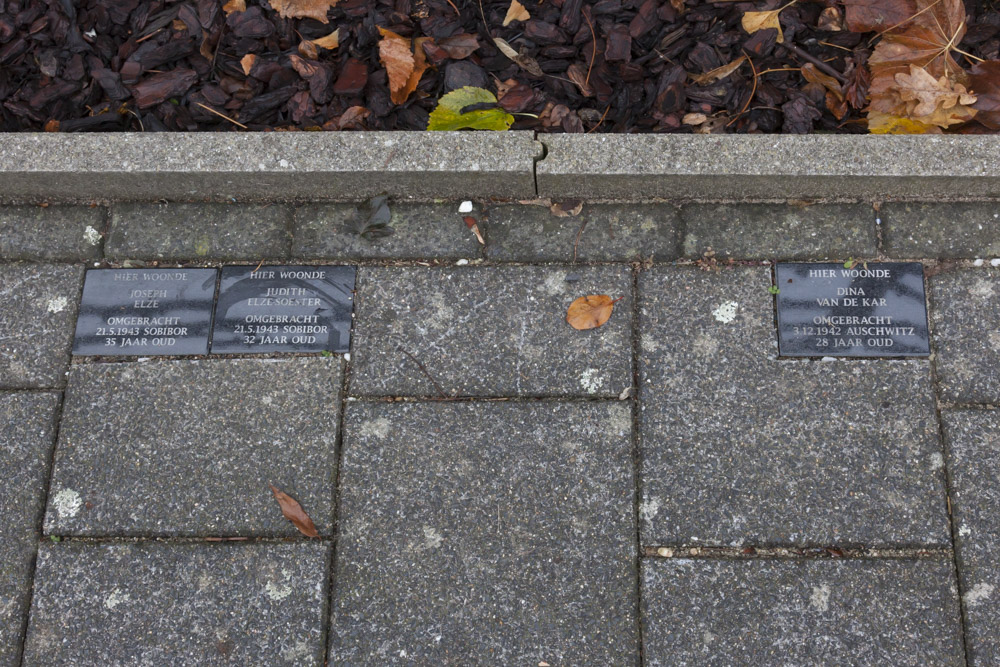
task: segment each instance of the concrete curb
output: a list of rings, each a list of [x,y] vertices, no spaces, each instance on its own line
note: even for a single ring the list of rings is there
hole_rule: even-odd
[[[536,196],[636,201],[657,198],[694,200],[799,199],[968,199],[1000,196],[1000,136],[957,136],[767,135],[739,136],[643,135],[542,135],[536,140],[531,132],[401,132],[295,133],[6,134],[0,144],[0,199],[109,200],[303,200],[356,201],[384,192],[399,198],[479,198],[518,199]]]
[[[838,198],[843,199],[925,199],[989,197],[1000,196],[1000,136],[750,135],[722,136],[664,135],[542,135],[538,138],[547,148],[547,157],[538,164],[537,179],[539,196],[639,200],[651,198],[710,200]]]
[[[384,192],[399,197],[523,198],[535,195],[534,164],[543,151],[531,132],[491,133],[374,132],[354,133],[300,133],[68,134],[6,134],[0,144],[0,198],[21,198],[147,200],[154,199],[210,199],[273,200],[277,199],[358,200]]]

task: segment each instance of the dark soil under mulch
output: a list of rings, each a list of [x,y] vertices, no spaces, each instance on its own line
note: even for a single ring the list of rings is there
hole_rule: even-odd
[[[740,26],[745,11],[778,8],[779,2],[709,2],[686,0],[524,0],[532,19],[501,27],[511,0],[343,0],[328,13],[328,25],[313,19],[283,19],[264,1],[249,0],[246,11],[225,14],[222,0],[0,0],[0,131],[243,131],[233,120],[250,129],[423,130],[440,96],[461,86],[474,86],[502,92],[501,106],[518,114],[514,128],[553,132],[866,132],[862,112],[873,35],[819,29],[821,11],[837,2],[800,2],[780,13],[785,43],[777,44],[775,29],[748,34]],[[475,34],[480,47],[465,58],[462,49],[424,48],[431,65],[405,103],[393,104],[378,47],[380,26],[406,37],[431,37],[437,44],[457,35]],[[1000,5],[991,0],[967,0],[968,30],[960,48],[983,59],[996,59],[1000,50]],[[798,68],[816,61],[843,82],[852,82],[855,103],[840,121],[825,106],[823,86],[805,81]],[[339,28],[340,46],[307,59],[299,50],[300,42],[324,37]],[[718,68],[744,54],[750,61],[719,82],[698,84],[691,77]],[[492,38],[500,36],[541,68],[532,73],[500,53]],[[248,53],[256,56],[247,76],[241,62]]]

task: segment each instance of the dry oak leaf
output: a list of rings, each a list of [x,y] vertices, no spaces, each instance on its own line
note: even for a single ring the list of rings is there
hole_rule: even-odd
[[[268,0],[271,6],[282,18],[312,18],[323,23],[328,23],[327,14],[328,10],[336,5],[339,0]]]
[[[380,60],[385,67],[388,75],[391,101],[396,104],[402,104],[416,88],[422,75],[428,66],[422,45],[431,39],[426,37],[412,39],[414,49],[411,46],[411,40],[386,29],[379,27],[382,38],[379,43]]]
[[[272,485],[269,486],[280,507],[285,518],[292,522],[300,532],[309,537],[319,537],[318,532],[312,520],[306,513],[298,502]]]
[[[599,327],[608,321],[613,311],[614,304],[622,298],[612,300],[609,295],[587,295],[579,298],[572,302],[567,312],[566,321],[574,328],[578,330],[587,330]]]
[[[511,22],[518,21],[526,21],[531,18],[530,14],[522,4],[516,0],[512,0],[504,20],[502,24],[504,27],[508,26]]]
[[[882,32],[902,24],[915,15],[917,11],[915,0],[844,0],[846,26],[849,31],[861,33],[870,32]]]
[[[957,107],[965,107],[976,102],[976,97],[968,93],[965,87],[961,84],[949,81],[947,77],[934,78],[924,69],[911,64],[909,74],[899,73],[894,77],[899,89],[900,98],[905,102],[916,101],[917,105],[911,109],[909,115],[916,119],[933,115],[940,109],[957,111]],[[975,115],[975,111],[970,109],[971,115]]]

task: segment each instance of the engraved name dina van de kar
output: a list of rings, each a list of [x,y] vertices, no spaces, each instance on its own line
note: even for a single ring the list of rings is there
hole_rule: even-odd
[[[845,264],[778,263],[776,269],[779,351],[782,356],[815,357],[833,356],[854,357],[885,357],[928,356],[930,351],[923,269],[920,263],[869,263],[855,265]]]

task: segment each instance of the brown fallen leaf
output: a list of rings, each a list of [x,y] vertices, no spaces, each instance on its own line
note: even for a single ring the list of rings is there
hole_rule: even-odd
[[[504,39],[497,37],[494,42],[500,51],[526,71],[536,76],[544,76],[544,73],[538,63],[534,58],[518,52]]]
[[[587,330],[599,327],[608,321],[613,311],[614,304],[624,297],[612,300],[609,295],[587,295],[579,298],[572,302],[567,312],[566,321],[574,328],[578,330]]]
[[[309,537],[319,537],[318,532],[312,520],[306,513],[298,502],[272,485],[269,486],[280,507],[285,518],[292,522],[300,532]]]
[[[582,200],[576,199],[573,199],[564,201],[551,203],[550,212],[557,217],[565,217],[578,216],[582,211],[584,205]]]
[[[836,7],[827,7],[820,14],[817,24],[817,29],[832,32],[838,32],[844,30],[844,20],[840,10]]]
[[[468,228],[472,231],[481,245],[485,245],[485,240],[479,229],[476,218],[469,216],[464,216],[463,220]]]
[[[478,36],[472,34],[460,34],[440,40],[437,45],[446,52],[451,59],[460,60],[466,58],[479,48]]]
[[[384,28],[378,27],[383,39],[379,43],[380,60],[385,67],[388,75],[391,101],[396,104],[402,104],[416,88],[422,75],[428,66],[425,52],[422,45],[431,39],[425,37],[413,39],[413,49],[410,40]]]
[[[328,10],[336,5],[339,0],[270,0],[271,7],[283,18],[312,18],[323,23],[328,23],[327,14]]]
[[[530,14],[522,4],[516,0],[512,0],[504,20],[502,24],[504,27],[508,26],[511,22],[518,21],[526,21],[531,18]]]
[[[225,14],[228,15],[237,12],[242,12],[246,10],[246,4],[245,0],[230,0],[224,4],[222,8]]]
[[[935,115],[938,110],[953,110],[952,113],[961,113],[959,109],[975,103],[976,97],[968,93],[964,85],[950,81],[945,77],[935,78],[924,69],[911,64],[909,74],[899,73],[894,77],[899,88],[900,99],[905,102],[918,102],[907,114],[916,119]],[[970,116],[976,114],[974,110],[969,109]]]
[[[1000,61],[993,60],[975,64],[970,72],[971,89],[976,92],[977,100],[973,106],[977,111],[976,121],[993,130],[1000,130]]]
[[[246,54],[240,61],[243,70],[245,75],[249,76],[255,62],[257,58],[257,56],[253,54]]]
[[[307,40],[303,39],[298,46],[298,50],[301,55],[306,58],[316,60],[319,56],[319,49],[333,50],[339,46],[339,29],[326,36],[315,40]]]
[[[692,76],[692,81],[698,85],[706,85],[726,78],[739,69],[739,68],[747,59],[747,55],[742,55],[731,62],[727,64],[702,74]]]

